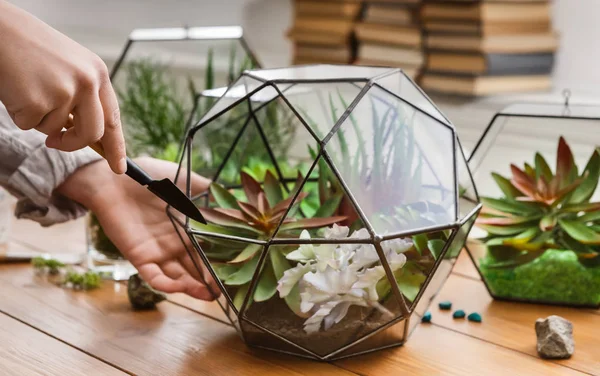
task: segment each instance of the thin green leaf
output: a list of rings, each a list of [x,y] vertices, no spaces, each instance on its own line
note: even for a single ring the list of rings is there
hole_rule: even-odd
[[[585,212],[589,212],[596,211],[600,210],[600,202],[596,203],[588,203],[574,204],[564,205],[561,209],[561,211],[566,212],[572,213]]]
[[[428,237],[424,234],[413,235],[412,239],[416,249],[420,255],[423,255],[427,248]]]
[[[415,300],[420,290],[422,285],[425,281],[426,277],[420,270],[417,266],[412,263],[407,263],[403,268],[399,269],[399,272],[395,272],[396,281],[400,290],[407,299],[411,302]]]
[[[525,225],[502,226],[480,225],[476,225],[480,228],[492,235],[507,236],[519,234],[528,229],[532,226],[528,224],[524,224]]]
[[[583,203],[589,201],[596,189],[600,178],[600,154],[599,150],[595,150],[587,164],[581,177],[585,180],[572,192],[569,203]]]
[[[280,184],[276,177],[270,172],[272,171],[267,171],[265,176],[264,183],[264,191],[269,204],[272,207],[283,200],[283,196]]]
[[[225,280],[232,274],[238,271],[240,267],[241,266],[225,264],[217,263],[212,263],[211,266],[215,272],[215,273],[220,280]]]
[[[434,240],[429,240],[427,244],[429,249],[433,255],[435,259],[438,259],[443,251],[446,244],[446,242],[440,239],[432,239]]]
[[[207,64],[205,72],[205,90],[209,90],[214,88],[214,78],[215,78],[213,62],[214,62],[213,49],[209,48],[207,56]]]
[[[271,264],[267,263],[264,267],[253,295],[254,301],[258,302],[262,302],[267,300],[273,297],[277,290],[277,280],[275,277]]]
[[[241,253],[232,260],[228,262],[230,263],[228,264],[235,264],[245,262],[256,255],[262,248],[262,246],[257,244],[249,244]]]
[[[537,222],[543,216],[540,214],[536,215],[524,217],[520,217],[516,216],[512,217],[484,217],[484,216],[477,218],[476,223],[483,225],[504,226],[508,226],[521,224],[533,222]]]
[[[515,201],[503,199],[497,199],[484,197],[480,199],[484,205],[499,211],[518,215],[523,216],[525,215],[538,213],[542,210],[538,203]]]
[[[533,261],[542,255],[547,250],[543,250],[528,252],[522,252],[512,259],[507,261],[495,263],[495,264],[486,265],[487,268],[494,269],[499,269],[514,268],[528,263]]]
[[[502,191],[507,198],[514,198],[519,197],[524,195],[516,188],[512,184],[508,179],[496,173],[492,173],[492,176],[498,186]]]
[[[290,262],[285,257],[280,247],[273,247],[269,249],[269,257],[273,268],[274,274],[277,280],[280,280],[283,276],[285,271],[291,268]]]
[[[550,182],[552,180],[553,176],[552,170],[550,168],[548,164],[544,158],[540,153],[536,153],[535,158],[536,181],[537,180],[539,180],[541,176],[542,177],[544,178],[546,182]]]
[[[600,233],[594,231],[584,224],[577,221],[568,220],[564,219],[559,219],[558,222],[562,229],[570,236],[576,240],[584,244],[595,245],[600,245]]]
[[[577,218],[577,221],[584,223],[592,222],[600,220],[600,210],[596,211],[595,211],[582,215],[581,217]]]
[[[242,306],[249,289],[249,283],[238,288],[235,295],[233,299],[233,303],[234,305],[238,311],[240,310]]]
[[[338,193],[325,201],[319,208],[313,217],[329,217],[333,215],[337,212],[341,202],[343,198],[343,193]]]
[[[200,211],[207,221],[211,222],[211,223],[227,227],[231,227],[249,231],[258,234],[262,234],[260,231],[247,224],[246,222],[240,220],[218,211],[213,209],[205,208],[199,208]]]
[[[297,229],[310,229],[323,227],[331,225],[344,221],[348,217],[342,216],[333,216],[335,217],[320,218],[316,218],[318,217],[299,219],[299,220],[281,225],[280,231],[287,231]]]
[[[235,197],[227,190],[221,185],[213,182],[210,186],[210,191],[218,205],[222,208],[239,209],[238,203]]]
[[[232,286],[242,285],[250,282],[256,270],[259,257],[258,255],[253,258],[247,262],[236,272],[232,274],[225,280],[225,284]]]

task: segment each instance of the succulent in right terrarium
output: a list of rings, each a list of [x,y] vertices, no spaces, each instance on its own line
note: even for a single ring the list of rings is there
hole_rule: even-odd
[[[511,164],[512,177],[508,178],[495,173],[491,174],[504,196],[499,198],[482,197],[484,206],[475,224],[488,234],[482,239],[487,249],[487,254],[480,264],[481,271],[492,292],[502,296],[521,298],[538,298],[550,302],[568,302],[576,304],[600,304],[600,203],[591,200],[597,187],[600,174],[600,148],[595,149],[583,170],[579,171],[571,150],[564,138],[560,137],[557,149],[556,167],[554,172],[541,154],[536,152],[533,164],[525,163],[523,169]],[[546,273],[554,274],[554,287],[536,282],[544,280]],[[556,278],[564,278],[566,273],[566,278],[574,278],[581,273],[580,280],[563,283],[558,282]]]

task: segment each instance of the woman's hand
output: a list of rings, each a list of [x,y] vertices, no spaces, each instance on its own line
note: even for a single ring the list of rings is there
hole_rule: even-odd
[[[111,84],[107,67],[98,56],[31,15],[4,0],[0,0],[0,100],[5,106],[16,125],[23,130],[35,129],[47,135],[46,146],[66,151],[74,151],[101,140],[109,164],[114,172],[121,174],[126,171],[126,154],[117,98]],[[69,118],[72,113],[74,128],[63,130]]]
[[[199,299],[210,300],[215,298],[207,286],[202,282],[202,278],[184,247],[165,211],[166,204],[146,189],[124,175],[116,175],[110,172],[104,163],[96,162],[79,169],[59,188],[58,192],[84,205],[95,213],[106,234],[122,253],[137,269],[141,277],[154,288],[167,293],[182,292]],[[149,158],[140,158],[135,161],[155,179],[173,178],[177,169],[177,164]],[[209,181],[197,175],[193,175],[192,188],[194,192],[202,192],[208,188]],[[215,294],[219,291],[210,274],[204,271],[204,276]],[[202,264],[198,257],[196,263]]]

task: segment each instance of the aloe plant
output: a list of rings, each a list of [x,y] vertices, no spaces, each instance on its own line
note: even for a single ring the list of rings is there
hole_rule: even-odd
[[[270,170],[265,173],[264,186],[244,171],[240,173],[245,200],[241,200],[220,184],[214,183],[210,184],[210,194],[217,207],[199,208],[209,225],[196,224],[196,229],[223,234],[234,235],[251,239],[264,240],[270,238],[281,222],[278,232],[282,237],[297,238],[301,230],[321,228],[345,220],[344,216],[330,216],[337,208],[323,209],[311,218],[302,218],[292,215],[284,216],[289,212],[294,213],[307,194],[303,192],[299,192],[295,201],[294,197],[303,182],[303,176],[298,174],[295,188],[286,196],[280,183]],[[263,247],[257,244],[245,244],[219,241],[212,237],[203,237],[206,256],[212,261],[211,265],[225,285],[237,289],[233,301],[235,306],[239,309],[248,290]],[[253,296],[253,301],[260,302],[270,299],[276,292],[277,280],[291,267],[279,249],[269,249],[268,258]],[[298,313],[299,295],[295,294],[287,297],[286,301],[294,311]]]
[[[595,150],[580,174],[571,150],[564,138],[560,137],[557,149],[556,169],[554,173],[541,153],[536,153],[533,164],[525,163],[524,169],[511,164],[512,177],[507,178],[495,173],[491,174],[504,196],[500,198],[482,197],[484,207],[476,222],[477,226],[487,231],[488,235],[484,240],[493,261],[486,268],[513,268],[532,262],[549,250],[570,251],[575,253],[581,265],[590,267],[600,265],[600,202],[592,202],[591,199],[597,187],[600,174],[600,149]]]

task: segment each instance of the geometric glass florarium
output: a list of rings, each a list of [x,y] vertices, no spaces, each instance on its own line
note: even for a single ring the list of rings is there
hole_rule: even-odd
[[[600,143],[595,135],[600,121],[600,108],[596,106],[568,105],[568,96],[565,104],[517,104],[509,106],[494,117],[469,158],[469,165],[483,202],[483,208],[468,242],[467,249],[490,293],[495,299],[600,308],[600,193],[597,187],[600,174]]]
[[[209,225],[179,218],[172,210],[168,211],[181,236],[188,236],[197,252],[220,287],[220,303],[248,345],[323,360],[331,360],[403,344],[448,275],[481,207],[454,126],[400,69],[348,66],[315,65],[276,69],[246,71],[187,134],[177,180],[198,205]],[[195,167],[195,158],[205,152],[205,136],[223,127],[231,130],[221,152],[212,155],[221,165],[209,174],[201,166]],[[265,131],[268,125],[294,125],[292,146],[284,150],[277,148],[279,135]],[[212,179],[209,191],[195,192],[190,178],[193,171]]]

